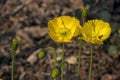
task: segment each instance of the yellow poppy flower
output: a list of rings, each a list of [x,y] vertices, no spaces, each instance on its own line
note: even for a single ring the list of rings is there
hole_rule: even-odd
[[[85,23],[82,29],[82,39],[86,41],[87,42],[89,42],[93,44],[102,44],[104,40],[108,38],[109,37],[111,32],[111,28],[109,24],[110,23],[105,22],[101,20],[89,20],[89,21]]]
[[[80,31],[81,27],[79,22],[80,21],[75,18],[76,17],[65,16],[60,16],[62,17],[58,17],[51,20],[49,20],[48,25],[48,33],[52,40],[55,40],[53,41],[63,43],[67,42],[71,42],[73,40],[71,39],[77,36],[81,34],[80,33],[81,29]]]

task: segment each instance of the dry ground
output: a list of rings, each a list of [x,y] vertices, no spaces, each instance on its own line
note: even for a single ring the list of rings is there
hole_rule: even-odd
[[[15,65],[15,80],[52,80],[50,76],[49,75],[50,71],[53,67],[53,53],[50,51],[47,52],[47,56],[43,59],[41,60],[37,57],[37,53],[40,49],[45,48],[51,46],[55,48],[57,52],[57,62],[60,63],[61,61],[61,44],[55,42],[51,40],[47,33],[47,24],[48,20],[61,15],[71,15],[75,16],[80,19],[81,10],[84,4],[82,0],[0,0],[0,78],[3,78],[3,80],[10,80],[10,74],[11,56],[11,52],[10,47],[12,38],[17,37],[19,41],[19,47],[16,54]],[[112,45],[107,40],[105,45],[98,46],[94,46],[94,53],[93,60],[94,58],[93,65],[92,80],[120,80],[120,51],[116,52],[116,54],[112,56],[109,56],[107,50],[106,50],[109,45]],[[76,40],[72,43],[70,43],[66,44],[65,49],[65,57],[66,61],[68,61],[70,67],[69,72],[69,80],[77,80],[77,65],[78,45],[78,41]],[[81,80],[87,80],[87,78],[89,67],[89,59],[90,53],[89,44],[84,43],[83,41],[83,46],[81,58]],[[111,24],[115,24],[119,22],[120,22],[120,14],[119,16],[120,10],[119,12],[120,7],[118,2],[116,3],[112,0],[106,0],[106,5],[110,6],[109,7],[109,11],[111,12],[111,16],[110,20]],[[92,18],[92,15],[87,17]],[[59,78],[56,80],[60,80]]]

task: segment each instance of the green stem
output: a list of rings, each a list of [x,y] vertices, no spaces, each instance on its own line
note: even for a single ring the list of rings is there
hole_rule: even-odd
[[[81,58],[82,46],[82,40],[81,38],[79,43],[79,47],[78,60],[78,80],[80,80],[80,63],[81,59],[80,56]],[[85,17],[82,17],[82,25],[84,25],[85,21]]]
[[[56,65],[57,59],[57,55],[55,49],[54,50],[54,68]],[[56,80],[56,78],[53,79]]]
[[[91,43],[90,50],[90,55],[91,53],[90,58],[90,66],[89,73],[88,80],[91,80],[92,70],[93,58],[93,45]]]
[[[81,58],[79,57],[81,57],[82,45],[82,41],[81,39],[79,43],[79,47],[78,60],[78,80],[80,80],[80,64]]]
[[[85,17],[82,17],[82,25],[84,25],[85,21]]]
[[[56,66],[57,60],[57,55],[56,51],[53,47],[49,47],[44,50],[52,50],[54,54],[54,68]]]
[[[67,71],[66,76],[66,80],[68,80],[69,74],[68,72],[69,68],[69,64],[67,62]]]
[[[68,62],[64,61],[66,62],[61,63],[60,66],[61,68],[65,63],[67,65],[67,69],[66,76],[66,80],[68,80],[69,72],[68,74],[69,66]]]
[[[56,66],[57,60],[57,55],[55,50],[54,57],[54,68]]]
[[[56,51],[53,47],[49,47],[45,49],[48,50],[52,50],[54,54],[54,68],[56,66],[57,60],[57,55]],[[56,80],[56,78],[53,79]]]
[[[11,80],[14,80],[14,67],[15,55],[15,51],[12,51],[12,58],[11,69],[12,69],[11,72]]]
[[[63,68],[64,66],[62,64],[61,69],[61,80],[64,80],[63,76],[64,78],[64,69]],[[64,42],[62,45],[62,63],[64,63]]]

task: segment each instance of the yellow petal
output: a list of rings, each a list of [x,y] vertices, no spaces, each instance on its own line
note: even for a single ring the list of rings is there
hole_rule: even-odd
[[[76,17],[65,16],[60,16],[62,17],[58,17],[53,19],[48,22],[48,29],[49,33],[48,33],[52,39],[56,42],[61,42],[59,43],[67,42],[71,42],[73,38],[79,35],[80,35],[81,31],[80,33],[81,29],[80,31],[81,27],[79,22],[80,21],[75,18]]]
[[[101,20],[89,20],[89,21],[85,23],[82,29],[82,33],[83,39],[84,40],[87,42],[89,42],[93,44],[102,44],[104,40],[108,38],[109,37],[111,32],[111,28],[109,24],[110,23],[105,22]]]

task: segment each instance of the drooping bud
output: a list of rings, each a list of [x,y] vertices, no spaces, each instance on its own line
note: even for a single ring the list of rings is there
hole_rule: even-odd
[[[52,78],[55,78],[60,75],[61,71],[59,67],[58,68],[57,66],[53,68],[50,75],[51,75]]]
[[[18,40],[15,38],[13,38],[11,47],[12,49],[12,50],[16,51],[18,47]]]
[[[46,56],[46,52],[43,48],[42,51],[41,49],[38,55],[40,59],[42,59]]]

